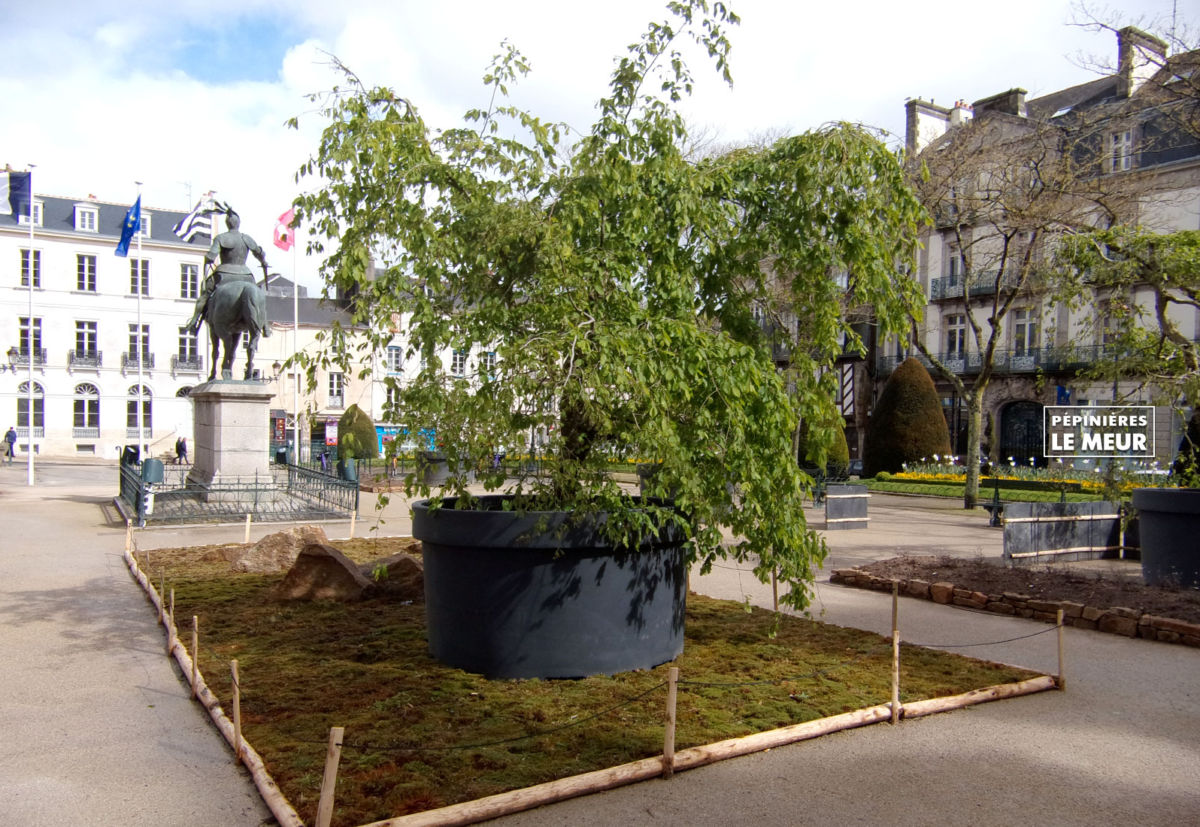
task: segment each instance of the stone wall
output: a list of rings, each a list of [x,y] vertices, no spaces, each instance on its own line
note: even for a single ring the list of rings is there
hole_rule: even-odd
[[[898,583],[900,595],[930,600],[934,602],[1053,623],[1057,621],[1057,611],[1061,608],[1064,613],[1064,625],[1127,636],[1200,647],[1200,625],[1152,615],[1124,607],[1093,607],[1067,601],[1043,601],[1021,593],[987,594],[959,587],[949,582],[932,583],[917,579],[897,580],[879,577],[858,569],[837,569],[830,575],[830,582],[854,587],[890,592],[894,582]]]

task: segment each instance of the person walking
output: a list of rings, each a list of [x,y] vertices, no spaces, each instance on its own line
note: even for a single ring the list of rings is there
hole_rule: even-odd
[[[11,464],[15,453],[15,446],[17,439],[17,434],[14,427],[10,426],[4,437],[6,449],[7,463]]]
[[[188,460],[187,455],[187,442],[186,438],[181,436],[177,440],[175,447],[177,464],[186,464]]]

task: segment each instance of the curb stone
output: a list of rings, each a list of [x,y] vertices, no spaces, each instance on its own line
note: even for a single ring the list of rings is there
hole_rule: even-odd
[[[834,570],[829,577],[831,583],[869,590],[891,592],[894,583],[898,584],[900,594],[937,603],[1054,623],[1060,608],[1064,614],[1064,625],[1114,634],[1185,645],[1200,648],[1200,625],[1144,613],[1128,607],[1093,607],[1069,601],[1047,601],[1016,593],[986,594],[948,582],[929,583],[919,579],[894,579],[880,577],[856,568]]]

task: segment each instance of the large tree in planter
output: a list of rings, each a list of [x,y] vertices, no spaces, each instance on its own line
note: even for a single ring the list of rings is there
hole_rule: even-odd
[[[464,510],[478,504],[465,488],[471,470],[489,490],[510,486],[506,508],[607,514],[602,527],[615,544],[629,546],[668,523],[687,535],[689,559],[709,565],[722,555],[748,562],[765,582],[774,571],[792,587],[784,601],[802,609],[824,545],[804,524],[801,502],[806,483],[791,448],[798,407],[762,348],[753,310],[768,280],[759,264],[771,254],[791,277],[790,290],[814,321],[810,336],[822,352],[836,352],[845,329],[830,268],[850,269],[860,301],[895,307],[897,259],[906,249],[878,240],[903,237],[921,213],[892,154],[863,130],[843,125],[780,141],[772,147],[694,163],[685,157],[686,127],[675,106],[692,85],[676,41],[694,40],[729,80],[727,28],[738,20],[723,4],[671,3],[669,20],[653,24],[618,63],[591,130],[573,145],[564,141],[565,130],[501,102],[526,65],[514,48],[505,48],[485,78],[492,103],[466,114],[463,126],[438,132],[426,126],[415,103],[387,88],[368,88],[347,72],[349,87],[331,98],[323,112],[330,122],[301,176],[320,178],[320,189],[296,200],[316,235],[332,242],[323,272],[331,286],[358,291],[353,320],[370,332],[355,340],[338,336],[325,358],[348,366],[353,348],[379,353],[391,341],[398,316],[409,357],[424,359],[416,381],[395,386],[387,419],[435,429],[455,474],[440,492]],[[675,508],[635,505],[608,472],[613,459],[650,459],[662,464],[649,493],[673,493]],[[542,474],[507,481],[489,461],[499,448],[527,445],[532,432],[545,438]],[[464,371],[446,371],[437,356],[450,350],[469,354]],[[820,394],[811,373],[798,379],[801,398]],[[410,493],[430,493],[410,478]],[[370,260],[382,262],[367,279]],[[737,539],[723,544],[723,528]]]

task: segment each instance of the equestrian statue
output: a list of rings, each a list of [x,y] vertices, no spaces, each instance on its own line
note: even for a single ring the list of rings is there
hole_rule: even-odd
[[[244,380],[253,379],[253,359],[260,338],[271,335],[266,310],[267,263],[264,251],[250,236],[239,231],[240,217],[231,208],[225,212],[227,230],[216,237],[205,257],[205,269],[219,261],[206,277],[192,317],[185,327],[195,334],[203,320],[208,325],[212,346],[210,381],[216,380],[217,363],[223,344],[224,354],[221,364],[222,379],[232,379],[232,366],[238,343],[244,332],[249,334]],[[256,282],[253,273],[246,263],[252,254],[262,266],[263,282],[261,288]]]

